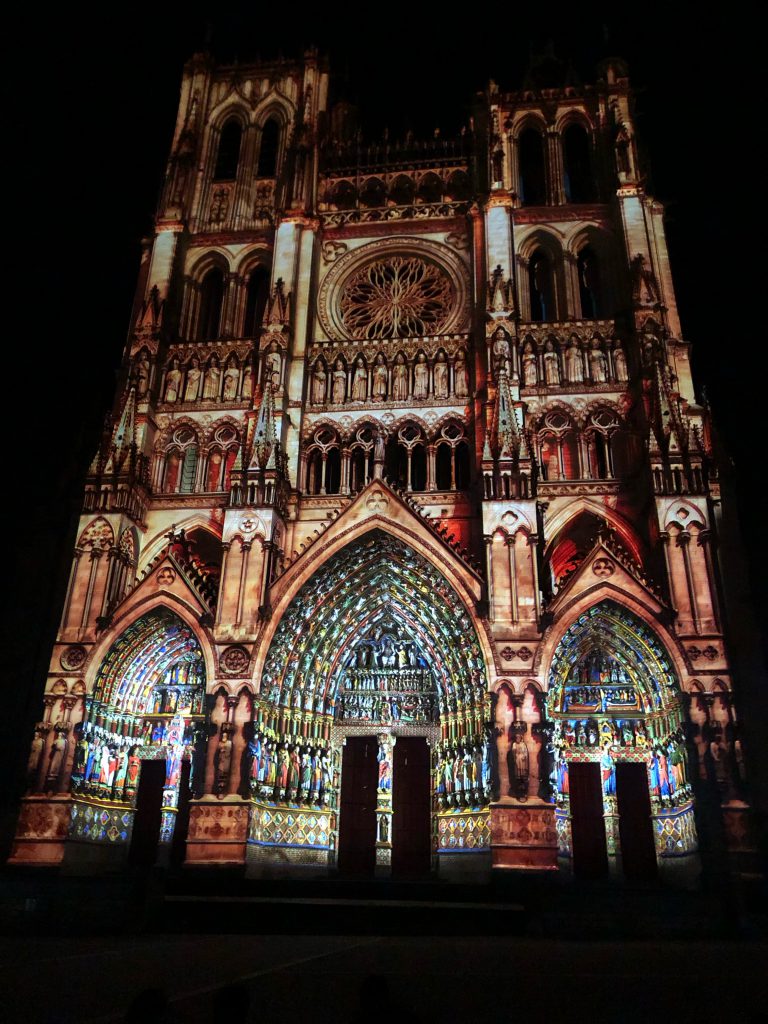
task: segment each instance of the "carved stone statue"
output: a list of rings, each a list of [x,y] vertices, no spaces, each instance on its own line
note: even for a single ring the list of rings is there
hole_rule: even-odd
[[[427,363],[425,354],[421,352],[418,357],[414,369],[414,388],[413,397],[417,399],[427,399],[429,391],[429,368]]]
[[[41,733],[36,730],[30,751],[27,770],[28,784],[31,789],[35,786],[45,743],[44,739]]]
[[[535,386],[538,382],[537,358],[531,341],[530,340],[525,343],[522,356],[523,383],[525,387]]]
[[[322,360],[318,359],[315,364],[312,376],[311,398],[312,404],[319,405],[325,404],[327,374]]]
[[[203,388],[203,399],[218,399],[222,374],[217,355],[212,355],[207,371],[206,370]]]
[[[167,402],[176,402],[179,398],[181,387],[182,375],[179,367],[179,363],[178,359],[174,359],[166,375],[164,400]]]
[[[445,355],[441,352],[437,357],[434,367],[434,391],[435,397],[442,398],[447,398],[449,393],[448,366]]]
[[[503,371],[509,376],[511,376],[511,362],[509,341],[505,331],[500,327],[494,332],[493,339],[493,364],[494,370],[497,376]]]
[[[343,363],[341,359],[337,359],[333,373],[332,394],[332,403],[337,405],[343,404],[346,398],[347,375]]]
[[[529,755],[527,746],[520,734],[516,733],[507,755],[508,772],[510,785],[508,795],[520,798],[526,797],[529,772]]]
[[[265,360],[265,381],[272,384],[273,389],[279,388],[281,379],[282,363],[282,357],[277,342],[272,342],[267,352]]]
[[[57,780],[62,770],[67,749],[67,740],[65,732],[57,732],[51,748],[49,765],[47,775],[49,785]]]
[[[234,356],[231,356],[227,363],[227,367],[224,373],[223,396],[223,401],[231,401],[236,399],[238,394],[239,372]]]
[[[406,364],[402,353],[398,353],[393,369],[393,399],[396,401],[403,401],[407,400],[408,394],[408,368]]]
[[[583,381],[584,376],[582,355],[576,338],[572,338],[568,346],[565,356],[565,375],[569,383],[579,383]]]
[[[374,401],[385,401],[387,396],[388,384],[388,369],[383,354],[378,354],[373,371],[372,390],[372,396]]]
[[[367,377],[367,370],[362,356],[359,356],[356,362],[352,385],[352,401],[366,401],[368,390]]]
[[[149,386],[150,362],[146,353],[142,351],[140,359],[136,362],[136,385],[137,397],[141,398],[146,395]]]
[[[187,373],[186,386],[184,396],[184,401],[189,402],[196,401],[199,396],[202,373],[199,367],[199,362],[197,358],[193,356]]]
[[[228,783],[231,765],[233,749],[233,743],[228,733],[224,733],[220,741],[215,757],[216,779],[216,788],[218,792],[224,792]]]
[[[558,354],[551,339],[548,339],[545,344],[544,357],[543,355],[544,367],[545,383],[549,385],[556,385],[560,383],[560,371],[559,367]]]
[[[603,383],[607,381],[607,361],[598,338],[593,338],[591,344],[589,355],[590,375],[593,382],[598,383]]]
[[[460,351],[457,356],[454,369],[455,385],[455,397],[462,398],[468,397],[468,377],[466,360],[463,351]]]
[[[628,379],[628,371],[626,357],[620,341],[616,339],[614,344],[613,355],[613,360],[615,375],[617,381],[626,382]]]
[[[250,398],[252,394],[253,386],[252,382],[253,378],[253,368],[249,359],[244,365],[241,389],[241,395],[246,398]]]

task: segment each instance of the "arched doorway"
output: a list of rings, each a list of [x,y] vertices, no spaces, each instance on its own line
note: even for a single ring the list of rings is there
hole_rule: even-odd
[[[684,714],[679,685],[668,655],[655,633],[629,610],[607,599],[584,613],[567,629],[554,653],[549,674],[548,715],[553,724],[559,857],[583,878],[620,873],[631,879],[647,879],[676,862],[694,870],[697,839],[684,738]]]
[[[393,866],[406,874],[422,871],[436,855],[487,850],[489,837],[488,806],[491,789],[486,675],[479,642],[469,611],[443,574],[423,556],[401,540],[375,529],[331,557],[299,590],[279,623],[266,658],[255,713],[250,779],[257,820],[249,855],[274,863],[290,848],[293,862],[388,874]]]
[[[203,698],[205,690],[205,671],[202,651],[193,630],[168,608],[157,608],[133,622],[110,647],[99,669],[92,697],[86,698],[85,716],[79,730],[72,775],[72,792],[75,800],[70,838],[127,848],[131,862],[146,865],[169,859],[173,845],[179,850],[184,837],[176,834],[177,819],[185,820],[190,788],[202,783],[200,758],[203,748]]]

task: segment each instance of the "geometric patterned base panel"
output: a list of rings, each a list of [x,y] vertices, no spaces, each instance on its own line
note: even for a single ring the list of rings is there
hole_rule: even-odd
[[[133,809],[124,805],[118,806],[80,801],[76,801],[72,804],[71,815],[70,838],[94,842],[119,843],[127,842],[130,836],[134,813]]]
[[[439,853],[476,852],[488,850],[491,844],[490,810],[463,814],[437,814],[437,848]]]
[[[698,844],[693,807],[690,803],[682,808],[676,808],[653,815],[653,822],[657,853],[660,857],[665,858],[687,855],[698,850]]]
[[[332,831],[335,824],[335,813],[325,810],[314,811],[296,808],[267,807],[258,805],[253,807],[249,842],[262,845],[281,846],[295,846],[327,850],[330,846]]]

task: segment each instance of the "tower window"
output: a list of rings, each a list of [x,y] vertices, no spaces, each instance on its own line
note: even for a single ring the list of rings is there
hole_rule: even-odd
[[[529,271],[530,317],[532,321],[550,321],[555,319],[555,314],[553,296],[551,264],[547,256],[542,250],[538,250],[530,260]]]
[[[240,152],[242,132],[240,124],[235,120],[230,120],[224,126],[221,132],[214,175],[214,180],[232,180],[236,179]]]
[[[200,292],[200,310],[198,326],[198,340],[203,341],[216,340],[220,335],[220,325],[224,291],[224,283],[223,276],[220,270],[212,267],[205,276],[202,282]]]
[[[599,266],[594,252],[587,247],[580,252],[577,260],[581,311],[581,319],[596,319],[603,315],[601,296]]]
[[[543,138],[541,133],[531,128],[522,132],[519,139],[518,147],[519,159],[520,196],[523,206],[543,205],[546,201],[545,166]]]
[[[569,203],[583,203],[592,201],[595,197],[591,165],[590,140],[587,132],[580,124],[572,124],[566,128],[563,137],[564,183],[566,198]]]
[[[265,124],[262,130],[261,137],[257,170],[257,177],[264,178],[276,178],[280,133],[279,123],[271,117]]]
[[[243,337],[256,337],[260,329],[268,294],[268,273],[264,267],[256,267],[250,275],[247,286],[245,319]]]

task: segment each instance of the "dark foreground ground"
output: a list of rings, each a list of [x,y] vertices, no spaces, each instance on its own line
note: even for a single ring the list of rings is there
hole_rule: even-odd
[[[161,1022],[337,1022],[611,1021],[768,1021],[768,944],[760,889],[692,894],[652,887],[562,884],[532,879],[487,890],[429,885],[243,883],[139,876],[127,882],[6,873],[0,877],[0,1020],[25,1022],[122,1021]]]

